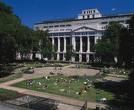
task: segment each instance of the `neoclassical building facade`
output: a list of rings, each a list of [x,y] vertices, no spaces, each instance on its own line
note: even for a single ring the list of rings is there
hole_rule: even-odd
[[[121,14],[113,16],[104,16],[100,13],[98,9],[89,9],[87,10],[83,10],[81,14],[79,14],[77,18],[71,19],[55,20],[49,21],[45,21],[38,23],[37,22],[34,26],[34,30],[40,30],[44,31],[48,30],[49,32],[50,37],[52,45],[55,47],[54,50],[55,54],[53,58],[51,60],[65,61],[67,60],[65,56],[65,55],[67,51],[67,46],[71,44],[76,55],[71,58],[72,63],[73,62],[90,62],[95,60],[95,44],[96,44],[98,39],[102,39],[101,38],[107,28],[108,24],[112,21],[116,21],[122,24],[126,27],[128,27],[127,21],[131,18],[132,14]]]

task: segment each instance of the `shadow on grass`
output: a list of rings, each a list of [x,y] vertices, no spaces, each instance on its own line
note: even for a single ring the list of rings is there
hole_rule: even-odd
[[[113,108],[114,106],[114,108],[118,108],[118,110],[134,110],[133,106],[134,107],[133,103],[130,99],[129,97],[130,97],[128,93],[130,92],[128,91],[130,91],[134,88],[130,88],[130,82],[127,80],[124,81],[118,82],[109,81],[101,82],[97,82],[94,84],[96,89],[100,89],[105,91],[113,93],[114,97],[114,98],[113,100],[109,100],[106,102],[109,106]]]
[[[5,65],[0,65],[0,78],[2,78],[12,74],[11,72],[15,69],[11,66]]]

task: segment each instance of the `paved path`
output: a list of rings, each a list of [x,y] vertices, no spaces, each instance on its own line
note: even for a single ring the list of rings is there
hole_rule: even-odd
[[[39,97],[53,99],[61,102],[62,103],[68,104],[76,106],[82,106],[84,103],[84,101],[80,101],[75,99],[62,96],[52,94],[41,92],[34,91],[32,90],[26,89],[15,87],[9,86],[12,84],[25,80],[24,78],[20,78],[15,80],[14,80],[0,84],[0,88],[2,88],[10,90],[17,91],[17,92],[25,94]],[[98,103],[92,102],[88,102],[88,107],[91,108],[95,108]],[[102,107],[104,107],[107,105],[103,104],[98,104]]]
[[[10,85],[17,83],[28,79],[33,78],[41,77],[45,75],[49,75],[49,71],[50,72],[55,68],[51,68],[51,67],[49,68],[39,68],[35,69],[35,74],[25,75],[21,78],[14,80],[3,83],[0,84],[0,88],[2,88],[10,90],[17,91],[17,92],[29,95],[40,97],[53,99],[62,102],[60,103],[64,103],[67,104],[81,107],[85,102],[83,101],[78,100],[71,98],[70,98],[63,96],[57,95],[41,92],[39,92],[31,90],[15,87],[13,87]],[[92,76],[96,74],[97,74],[98,70],[88,69],[80,69],[78,70],[74,68],[64,68],[60,71],[66,75],[83,75],[84,73],[88,75]],[[99,106],[104,107],[106,106],[105,104],[101,104],[94,102],[88,102],[88,106],[89,108],[93,108],[93,110],[96,106],[97,105],[101,105]],[[44,71],[44,75],[43,73]]]
[[[46,76],[50,75],[50,71],[51,72],[55,73],[56,76],[57,73],[61,73],[66,76],[72,76],[76,75],[83,76],[81,75],[93,76],[97,74],[98,72],[99,74],[99,70],[89,69],[82,69],[72,68],[68,68],[71,66],[67,67],[69,66],[65,67],[62,67],[60,71],[57,67],[56,71],[54,67],[48,67],[40,68],[36,68],[34,69],[34,73],[32,74],[27,74],[23,75],[23,78],[28,79],[36,78],[39,77]]]

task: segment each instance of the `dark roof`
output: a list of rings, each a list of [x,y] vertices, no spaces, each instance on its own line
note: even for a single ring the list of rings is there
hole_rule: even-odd
[[[74,18],[67,18],[65,19],[59,19],[51,20],[43,21],[39,23],[35,23],[38,24],[50,23],[61,22],[65,22],[69,21],[67,22],[73,21],[78,19]]]
[[[99,19],[112,18],[121,17],[125,17],[134,15],[134,13],[129,13],[127,14],[120,14],[116,15],[104,16],[97,18],[83,19],[72,18],[66,19],[50,20],[44,21],[37,23],[34,24],[36,25],[37,24],[41,24],[54,23],[66,22],[75,21],[88,20]]]

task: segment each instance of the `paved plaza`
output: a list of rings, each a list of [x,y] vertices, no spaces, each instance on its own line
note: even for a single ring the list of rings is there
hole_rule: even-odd
[[[85,69],[73,68],[71,64],[71,68],[70,66],[64,67],[60,67],[55,69],[55,67],[51,67],[37,68],[34,69],[34,73],[32,74],[27,74],[23,75],[23,78],[28,79],[36,78],[50,75],[50,72],[52,72],[55,74],[53,75],[62,74],[66,76],[72,76],[77,75],[81,76],[85,75],[89,76],[93,76],[99,73],[99,70],[89,69]]]

